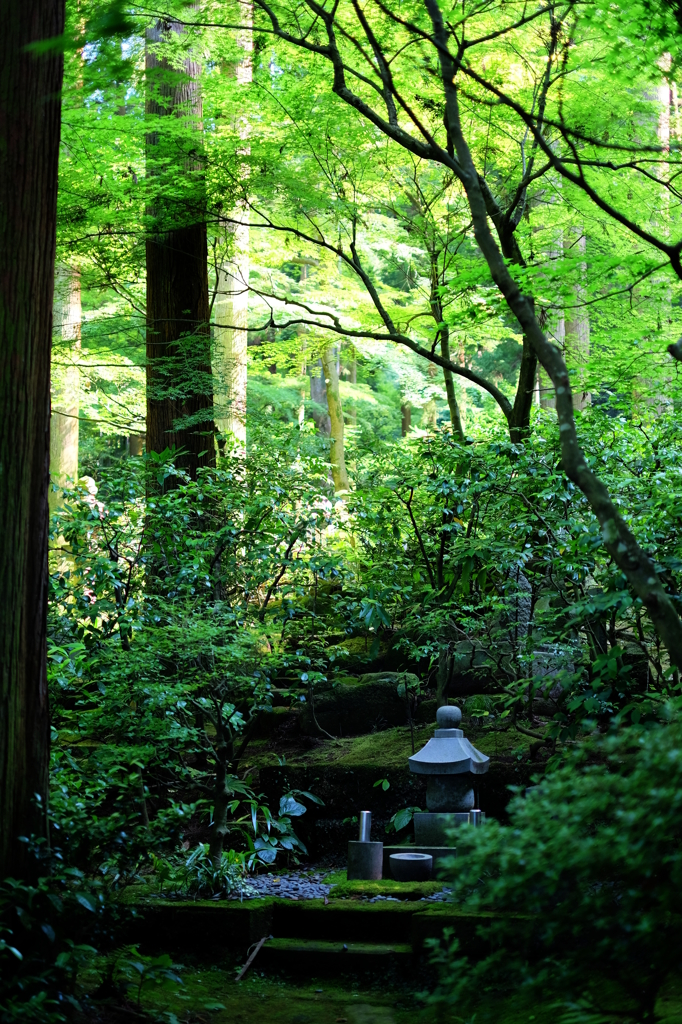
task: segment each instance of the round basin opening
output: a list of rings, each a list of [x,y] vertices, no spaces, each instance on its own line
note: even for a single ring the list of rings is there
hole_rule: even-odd
[[[430,854],[411,852],[391,854],[389,859],[391,876],[397,881],[424,881],[430,879],[432,871],[433,859]]]

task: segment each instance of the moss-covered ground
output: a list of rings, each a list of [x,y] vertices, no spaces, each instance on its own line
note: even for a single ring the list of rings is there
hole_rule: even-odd
[[[436,881],[406,882],[397,882],[392,879],[383,879],[375,881],[361,881],[355,880],[347,881],[345,870],[326,874],[325,881],[333,885],[329,895],[329,900],[342,899],[354,899],[371,898],[379,895],[393,897],[403,900],[416,901],[441,891],[444,883]]]
[[[404,1024],[411,1020],[434,1020],[433,1014],[427,1016],[415,1006],[414,996],[408,987],[402,985],[400,991],[367,977],[333,979],[325,978],[307,978],[297,983],[283,977],[267,977],[255,969],[240,982],[235,981],[236,963],[225,962],[220,965],[196,966],[184,973],[184,985],[171,992],[149,990],[142,1000],[147,1009],[174,1013],[179,1020],[199,1013],[214,1024],[254,1024],[261,1021],[276,1024]]]
[[[330,979],[309,977],[296,981],[284,976],[267,976],[257,969],[257,959],[251,972],[239,983],[235,979],[240,963],[225,959],[218,963],[187,962],[182,972],[184,985],[143,991],[142,1006],[155,1014],[163,1013],[165,1019],[198,1024],[363,1024],[463,1024],[554,1024],[563,1017],[556,1006],[532,1000],[521,994],[503,1000],[492,997],[469,1012],[463,1005],[431,1005],[419,995],[424,978],[374,977],[366,973]],[[658,1008],[660,1024],[678,1024],[682,1019],[682,982],[674,981],[669,984]],[[577,1024],[589,1024],[589,1019],[577,1010],[570,1019]],[[616,1016],[601,1018],[604,1024],[620,1024],[628,1019]]]
[[[378,772],[385,770],[405,769],[412,750],[410,728],[405,726],[357,736],[334,739],[321,739],[311,750],[293,745],[287,756],[287,764],[293,767],[316,767],[331,766],[346,768],[374,766]],[[466,734],[482,752],[493,758],[526,759],[530,744],[534,741],[512,729],[477,729],[473,726],[467,726]],[[248,749],[245,763],[252,769],[280,764],[280,755],[274,751],[272,741],[264,739],[253,741]],[[433,725],[416,725],[414,730],[415,746],[417,750],[433,735]]]

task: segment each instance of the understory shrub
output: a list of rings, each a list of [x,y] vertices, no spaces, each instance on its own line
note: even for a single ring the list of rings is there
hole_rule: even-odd
[[[46,874],[32,882],[8,878],[0,882],[0,1024],[57,1024],[79,1005],[76,995],[77,976],[83,965],[92,960],[96,951],[92,943],[107,944],[120,912],[116,905],[104,900],[102,884],[96,879],[88,879],[77,869],[60,867],[58,858],[43,858],[41,865]]]
[[[439,946],[434,955],[443,969],[437,998],[467,997],[528,987],[564,1004],[579,1004],[596,1013],[619,1013],[638,1021],[655,1019],[656,1000],[666,979],[682,965],[682,722],[676,709],[668,708],[672,720],[643,726],[629,726],[604,736],[595,734],[524,795],[518,793],[510,806],[510,825],[488,821],[483,829],[457,831],[458,858],[450,864],[454,899],[467,911],[494,913],[494,918],[478,929],[488,952],[477,962],[460,952],[456,940]]]

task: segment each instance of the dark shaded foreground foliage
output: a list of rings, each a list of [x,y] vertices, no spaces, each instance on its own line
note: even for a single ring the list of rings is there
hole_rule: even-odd
[[[472,1009],[492,996],[524,990],[537,1000],[555,1000],[564,1010],[637,1021],[655,1020],[662,987],[682,968],[682,723],[678,707],[668,707],[669,721],[622,729],[605,736],[595,735],[565,756],[563,763],[524,794],[518,794],[511,805],[509,826],[490,821],[483,830],[458,835],[458,859],[452,866],[454,897],[462,906],[480,911],[494,909],[510,916],[479,930],[489,943],[489,956],[473,964],[455,940],[441,945],[435,953],[442,970],[438,999],[461,1000]]]

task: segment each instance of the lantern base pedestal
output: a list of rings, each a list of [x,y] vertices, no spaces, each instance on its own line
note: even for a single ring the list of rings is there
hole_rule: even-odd
[[[443,847],[452,842],[448,835],[448,830],[464,825],[469,825],[469,812],[461,812],[425,813],[414,813],[415,847]]]

